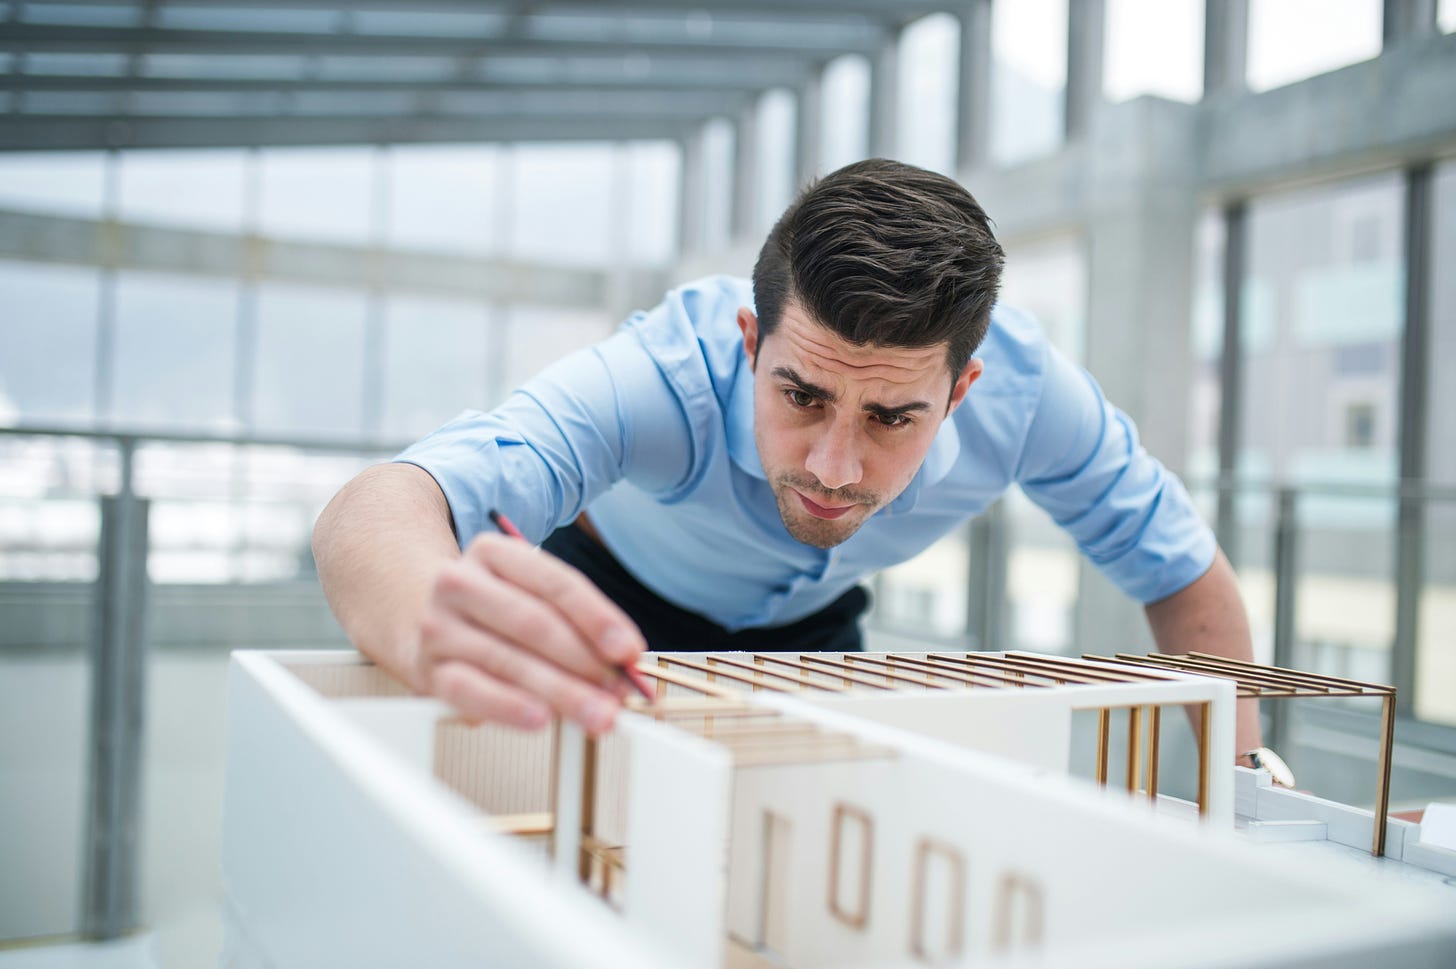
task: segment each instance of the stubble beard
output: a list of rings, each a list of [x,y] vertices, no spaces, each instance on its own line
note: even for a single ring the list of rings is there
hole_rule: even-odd
[[[881,504],[879,496],[868,492],[842,490],[826,493],[821,487],[785,473],[775,479],[773,488],[781,519],[787,531],[797,541],[821,549],[828,549],[843,543],[855,534]],[[868,513],[853,509],[841,518],[832,520],[816,518],[805,509],[795,492],[801,492],[812,500],[832,507],[850,502],[868,507]]]

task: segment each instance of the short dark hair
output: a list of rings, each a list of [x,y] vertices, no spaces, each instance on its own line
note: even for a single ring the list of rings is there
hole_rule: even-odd
[[[809,185],[775,224],[762,248],[753,271],[753,288],[760,333],[766,336],[779,324],[787,300],[795,299],[812,318],[856,346],[919,347],[948,344],[947,363],[957,375],[986,336],[1005,255],[991,232],[988,216],[968,191],[951,178],[892,160],[876,158],[850,164]]]

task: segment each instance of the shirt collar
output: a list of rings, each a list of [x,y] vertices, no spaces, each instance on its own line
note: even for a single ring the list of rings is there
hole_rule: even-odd
[[[741,470],[760,480],[767,480],[759,455],[754,435],[754,387],[753,372],[746,359],[741,360],[731,390],[726,416],[726,435],[729,454]],[[959,456],[960,442],[954,421],[948,419],[943,421],[920,469],[902,494],[891,503],[887,510],[896,514],[912,510],[922,488],[939,482],[947,476]]]

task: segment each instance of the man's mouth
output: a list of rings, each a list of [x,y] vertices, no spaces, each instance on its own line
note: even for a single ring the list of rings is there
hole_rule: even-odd
[[[840,517],[856,506],[853,503],[835,507],[820,505],[795,489],[795,493],[800,499],[806,510],[813,516],[821,519],[832,520]]]

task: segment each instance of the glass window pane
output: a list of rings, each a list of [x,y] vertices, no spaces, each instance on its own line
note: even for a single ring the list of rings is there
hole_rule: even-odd
[[[630,262],[641,265],[662,266],[670,264],[676,256],[681,158],[677,144],[668,142],[636,142],[628,148],[630,210],[633,214],[628,227]]]
[[[4,857],[4,877],[0,879],[0,942],[70,934],[78,930],[84,861],[83,834],[87,827],[87,728],[89,717],[88,625],[91,594],[88,584],[68,583],[63,587],[52,586],[47,595],[6,613],[11,618],[0,631],[0,791],[0,857]],[[17,613],[30,621],[18,629]],[[0,518],[7,514],[5,502],[0,502]]]
[[[258,290],[257,358],[253,405],[253,426],[259,434],[356,439],[363,435],[363,410],[365,295],[359,292],[269,283]]]
[[[1104,94],[1108,101],[1117,102],[1148,94],[1191,103],[1201,98],[1205,3],[1201,0],[1107,0],[1106,15]]]
[[[155,428],[227,431],[234,429],[234,355],[239,287],[231,281],[128,271],[117,276],[112,421],[122,425]]]
[[[1252,90],[1259,91],[1277,87],[1377,56],[1381,50],[1382,28],[1382,0],[1250,0],[1248,28],[1248,83]]]
[[[102,217],[105,188],[105,156],[101,153],[56,152],[52,153],[0,153],[0,207],[68,215],[95,219]]]
[[[507,336],[503,377],[507,388],[514,389],[558,359],[575,350],[598,343],[612,333],[616,321],[608,320],[603,312],[536,306],[513,306],[508,311]]]
[[[271,149],[261,153],[261,199],[260,228],[265,235],[359,245],[370,241],[375,209],[375,169],[378,153],[374,148],[346,148],[338,149]]]
[[[1247,292],[1242,334],[1245,359],[1242,473],[1294,482],[1387,484],[1395,480],[1400,330],[1402,326],[1402,190],[1396,175],[1382,176],[1257,199],[1250,206]]]
[[[513,183],[508,252],[512,257],[560,264],[600,266],[610,262],[615,235],[610,226],[613,163],[611,145],[517,145],[511,149],[509,157]]]
[[[1000,300],[1031,313],[1038,319],[1052,343],[1074,362],[1082,363],[1084,355],[1087,293],[1086,256],[1080,235],[1067,235],[1032,243],[1008,244]]]
[[[992,76],[991,155],[996,162],[1010,164],[1053,153],[1062,142],[1066,77],[1067,20],[1066,0],[1019,0],[1015,3],[997,3],[992,6],[992,33],[993,53]]]
[[[225,232],[240,232],[243,226],[245,191],[249,165],[248,154],[238,151],[120,152],[120,213],[122,220],[201,228]]]
[[[410,146],[392,148],[389,153],[390,187],[389,245],[400,248],[479,254],[491,253],[499,244],[498,233],[501,167],[495,149],[476,146]]]
[[[1190,386],[1188,450],[1185,466],[1188,471],[1188,484],[1196,497],[1212,484],[1218,473],[1218,439],[1222,393],[1220,372],[1224,326],[1223,273],[1224,248],[1226,235],[1222,215],[1218,210],[1207,210],[1201,217],[1196,234],[1194,258],[1194,303],[1191,314],[1191,351],[1193,370]]]
[[[1007,598],[1009,607],[1008,630],[1014,648],[1063,653],[1073,648],[1074,612],[1079,589],[1079,554],[1074,541],[1020,491],[1012,491],[1003,502],[1008,535]],[[1072,361],[1080,364],[1084,357],[1087,293],[1087,261],[1084,243],[1080,235],[1065,235],[1029,243],[1009,244],[1000,300],[1034,314],[1052,342]]]
[[[1271,481],[1301,488],[1298,513],[1300,571],[1297,588],[1295,665],[1367,680],[1389,681],[1389,650],[1394,631],[1393,585],[1395,502],[1340,493],[1342,485],[1392,486],[1396,481],[1400,346],[1403,313],[1402,190],[1400,179],[1392,173],[1253,200],[1248,209],[1249,252],[1242,334],[1244,412],[1238,473],[1253,485]],[[1257,546],[1267,545],[1274,521],[1243,521],[1251,530],[1240,537],[1241,566]]]
[[[828,173],[867,156],[870,80],[870,67],[867,59],[858,55],[847,55],[835,59],[826,66],[821,83],[821,172]]]
[[[1440,30],[1447,33],[1456,31],[1456,0],[1440,0],[1438,11],[1438,22]]]
[[[892,634],[927,634],[943,637],[961,637],[967,629],[969,550],[965,528],[943,538],[910,560],[882,571],[875,585],[874,622]]]
[[[935,14],[920,19],[909,25],[901,34],[897,146],[897,157],[908,163],[951,175],[955,161],[955,139],[960,33],[958,20],[950,14]]]
[[[479,303],[414,296],[392,295],[386,302],[383,436],[389,441],[415,440],[466,408],[487,409],[499,400],[500,390],[489,387],[491,310]]]
[[[1436,168],[1432,194],[1433,205],[1430,302],[1431,338],[1427,384],[1427,467],[1429,480],[1442,489],[1456,487],[1456,387],[1444,371],[1456,357],[1456,276],[1442,269],[1456,263],[1456,162],[1448,162]],[[1424,583],[1419,604],[1415,707],[1419,719],[1456,725],[1456,649],[1456,541],[1456,501],[1444,496],[1426,505]]]
[[[1456,486],[1456,381],[1451,381],[1441,365],[1456,359],[1456,275],[1447,269],[1456,264],[1456,160],[1437,166],[1433,180],[1432,203],[1433,208],[1430,300],[1431,338],[1428,379],[1428,427],[1427,469],[1429,480],[1443,486]]]
[[[1012,490],[1003,499],[1008,536],[1007,581],[1006,597],[1009,608],[1008,629],[1012,648],[1055,653],[1072,652],[1076,602],[1080,590],[1079,553],[1073,540],[1019,490]]]
[[[90,423],[94,417],[96,333],[100,288],[99,270],[0,261],[0,307],[4,307],[4,325],[0,327],[0,424]]]

